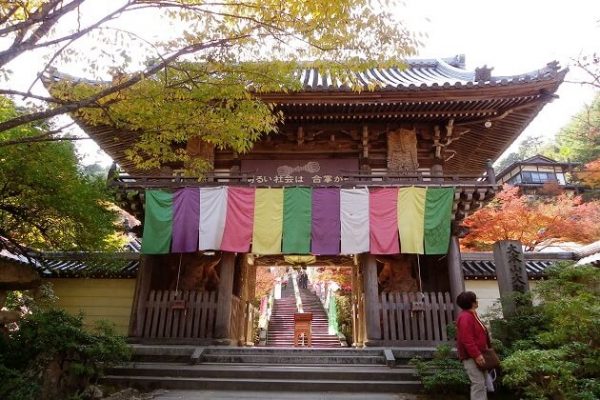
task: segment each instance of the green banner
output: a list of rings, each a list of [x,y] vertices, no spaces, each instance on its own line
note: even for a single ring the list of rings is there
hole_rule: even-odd
[[[173,203],[173,194],[171,193],[159,190],[147,190],[145,196],[145,219],[142,246],[141,250],[143,254],[164,254],[169,253],[172,235]]]
[[[454,198],[454,188],[428,188],[426,195],[425,214],[424,222],[425,254],[446,254],[449,247],[451,224],[453,200]]]
[[[283,244],[282,252],[290,254],[306,254],[310,253],[311,226],[312,202],[311,204],[312,194],[312,189],[308,188],[285,188],[284,193]]]

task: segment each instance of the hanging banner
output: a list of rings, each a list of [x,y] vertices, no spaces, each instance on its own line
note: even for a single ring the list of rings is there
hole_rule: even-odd
[[[199,250],[219,250],[220,248],[224,231],[227,208],[227,187],[209,187],[200,189],[200,218],[199,241]]]
[[[314,188],[312,192],[312,202],[311,249],[313,254],[330,255],[336,255],[340,253],[340,237],[341,233],[340,210],[340,190],[337,188]]]
[[[312,203],[311,205],[312,192],[311,188],[296,188],[284,188],[284,195],[283,224],[283,237],[282,252],[288,254],[306,254],[310,253],[311,226],[311,215]]]
[[[164,254],[169,253],[172,235],[172,224],[173,212],[172,208],[173,202],[173,194],[160,190],[147,190],[145,194],[145,216],[143,238],[141,251],[145,254]]]
[[[252,239],[253,231],[255,200],[255,189],[244,187],[228,187],[228,193],[227,210],[225,226],[220,250],[224,251],[245,253],[249,252]]]
[[[283,222],[283,189],[256,189],[255,197],[254,224],[252,244],[252,252],[259,254],[281,254],[281,246]]]
[[[321,255],[356,254],[367,252],[374,254],[396,254],[400,253],[427,254],[445,254],[449,247],[454,188],[357,188],[351,189],[295,187],[275,188],[227,187],[204,187],[200,188],[184,188],[171,192],[160,190],[146,190],[144,233],[141,250],[145,254],[159,254],[217,250],[244,253],[250,251],[262,255],[274,254]]]
[[[423,238],[424,234],[424,220],[426,188],[410,187],[399,189],[398,198],[398,226],[402,253],[423,254],[424,250]]]
[[[447,254],[450,242],[451,224],[453,201],[455,192],[453,188],[427,188],[424,226],[425,254]]]
[[[341,189],[340,194],[340,209],[341,231],[341,254],[357,254],[369,251],[369,191],[366,187],[361,189]]]
[[[199,218],[200,208],[200,192],[199,188],[185,188],[175,192],[173,198],[173,227],[172,252],[182,253],[189,252],[194,252],[198,251],[198,237],[200,217]]]
[[[398,228],[397,216],[398,188],[375,188],[370,191],[369,206],[370,230],[370,254],[397,254],[400,252]]]

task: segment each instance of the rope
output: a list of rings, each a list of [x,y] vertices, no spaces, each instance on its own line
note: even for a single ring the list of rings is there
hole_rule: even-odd
[[[178,289],[180,278],[180,274],[182,262],[182,254],[184,253],[180,253],[179,265],[178,268],[177,279],[176,283],[175,296],[179,295],[178,294]]]
[[[419,254],[417,254],[418,273],[419,293],[420,292],[422,292],[422,283],[421,274],[420,259]]]

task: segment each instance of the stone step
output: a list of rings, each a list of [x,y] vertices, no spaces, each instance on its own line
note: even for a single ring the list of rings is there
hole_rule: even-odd
[[[219,378],[258,379],[264,378],[273,379],[299,379],[322,380],[377,380],[381,381],[410,380],[415,378],[415,370],[409,367],[391,368],[384,366],[362,366],[346,365],[342,366],[300,365],[288,364],[283,369],[281,365],[248,364],[244,365],[228,364],[215,364],[205,363],[197,365],[170,363],[127,363],[120,366],[107,369],[106,375],[135,376],[155,376]]]
[[[341,365],[353,364],[356,365],[385,365],[385,359],[383,355],[377,357],[371,356],[341,355],[307,354],[298,353],[294,355],[276,354],[202,354],[202,362],[216,363],[257,364],[314,364]]]
[[[107,375],[101,380],[107,384],[137,388],[146,391],[150,391],[155,389],[206,390],[266,391],[335,392],[390,393],[415,393],[421,389],[420,382],[415,380],[395,381],[349,380],[323,380],[315,381],[300,379],[252,379],[220,378],[182,377],[148,376],[131,376]]]

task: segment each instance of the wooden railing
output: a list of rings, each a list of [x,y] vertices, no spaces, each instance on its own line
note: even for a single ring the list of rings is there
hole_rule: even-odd
[[[422,292],[381,293],[380,302],[382,337],[384,344],[393,345],[418,345],[431,346],[452,341],[447,332],[447,325],[453,323],[455,317],[453,304],[449,293]]]
[[[197,339],[212,338],[214,333],[217,298],[217,292],[207,292],[187,291],[179,292],[168,290],[152,290],[149,294],[144,313],[142,325],[143,338],[184,338]]]

